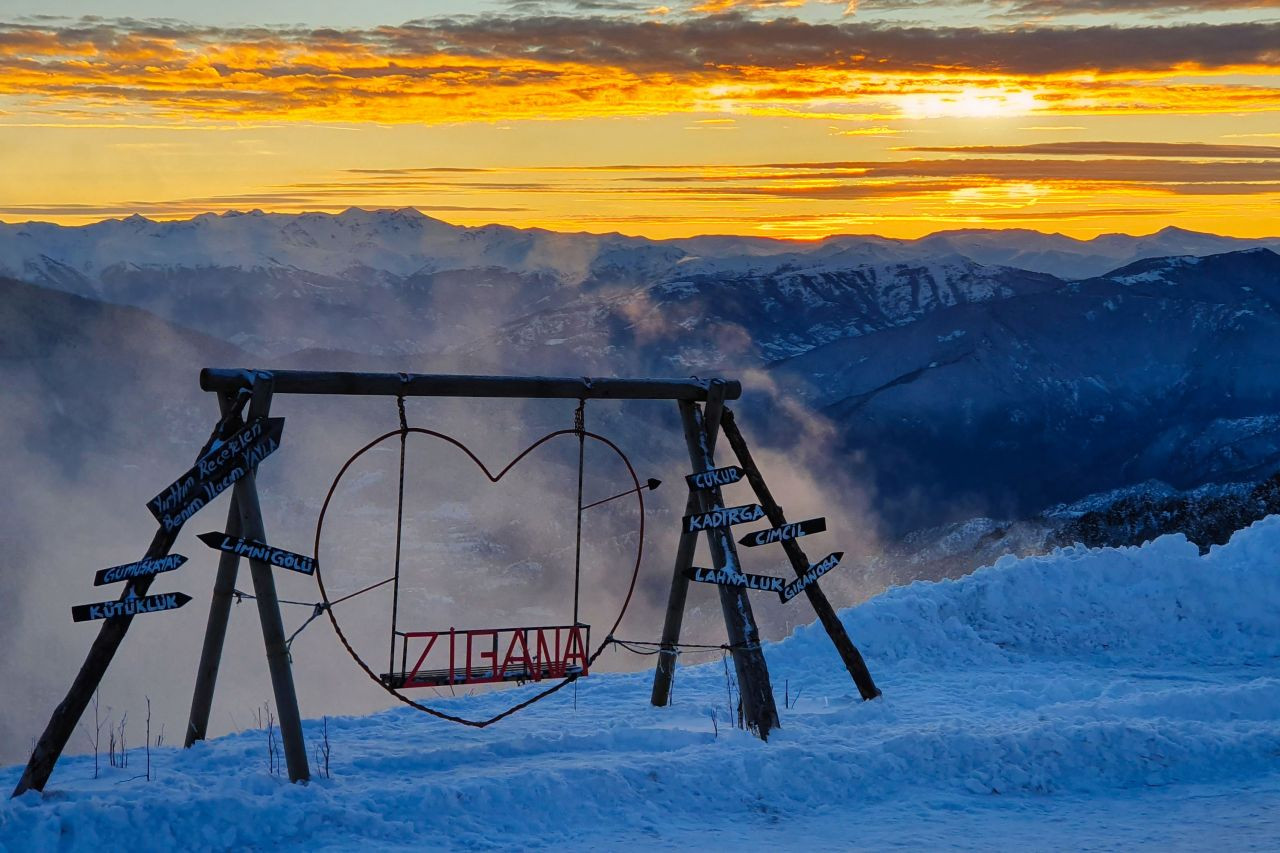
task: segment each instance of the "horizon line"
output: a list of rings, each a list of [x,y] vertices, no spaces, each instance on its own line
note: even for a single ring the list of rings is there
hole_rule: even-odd
[[[1060,231],[1048,231],[1022,226],[974,226],[937,229],[917,237],[893,237],[871,232],[833,231],[816,237],[788,237],[730,232],[710,232],[681,237],[652,237],[637,233],[626,233],[620,230],[594,231],[583,229],[565,230],[539,226],[522,226],[496,222],[474,225],[459,224],[427,213],[419,206],[383,207],[374,208],[350,205],[337,212],[325,210],[271,211],[260,208],[209,210],[196,213],[154,214],[133,213],[107,216],[90,222],[67,224],[40,219],[10,221],[0,214],[0,227],[46,226],[63,229],[81,229],[113,223],[140,221],[158,225],[189,222],[209,218],[237,218],[245,216],[285,217],[320,216],[337,218],[353,213],[376,214],[402,214],[408,211],[420,217],[461,230],[500,228],[523,232],[539,232],[600,237],[620,237],[659,243],[711,238],[727,238],[780,243],[812,244],[840,238],[864,238],[906,243],[924,240],[940,235],[962,232],[1025,232],[1083,242],[1089,242],[1107,237],[1125,237],[1133,239],[1156,236],[1170,231],[1235,240],[1280,240],[1280,234],[1254,237],[1191,229],[1168,225],[1154,231],[1138,234],[1119,231],[1107,231],[1088,238],[1073,237]]]

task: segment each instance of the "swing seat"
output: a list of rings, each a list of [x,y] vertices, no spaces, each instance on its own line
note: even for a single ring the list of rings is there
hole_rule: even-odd
[[[422,670],[410,673],[402,672],[383,673],[378,677],[383,684],[394,689],[449,686],[453,685],[510,682],[521,684],[532,681],[570,677],[580,677],[587,674],[582,665],[572,665],[562,668],[555,667],[553,662],[547,662],[539,666],[536,662],[532,673],[523,666],[505,669],[496,677],[491,669],[472,670],[469,677],[461,670],[444,669]]]
[[[395,632],[401,640],[401,667],[399,671],[385,672],[378,676],[382,684],[392,689],[512,682],[523,683],[548,679],[576,678],[588,675],[589,625],[578,625],[415,632]],[[409,665],[410,644],[416,649],[419,641],[424,645],[413,666]]]

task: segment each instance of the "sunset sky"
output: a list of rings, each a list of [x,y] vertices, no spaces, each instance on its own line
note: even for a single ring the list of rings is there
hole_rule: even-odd
[[[1280,235],[1280,0],[873,0],[830,2],[815,0],[590,0],[483,2],[255,2],[0,0],[0,220],[77,224],[136,213],[163,219],[231,209],[289,212],[414,206],[445,221],[668,236],[721,233],[810,238],[838,232],[911,237],[949,228],[1023,227],[1087,237],[1106,232],[1148,233],[1168,225],[1242,236]]]

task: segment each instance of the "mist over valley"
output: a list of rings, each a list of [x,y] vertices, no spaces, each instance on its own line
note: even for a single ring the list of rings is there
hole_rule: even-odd
[[[169,223],[133,217],[76,228],[33,223],[0,227],[0,438],[7,450],[0,501],[0,576],[16,615],[0,621],[2,682],[22,685],[0,708],[0,761],[21,761],[97,628],[71,624],[67,607],[112,595],[90,585],[93,571],[139,558],[155,527],[144,503],[191,465],[217,418],[216,401],[196,384],[203,366],[441,373],[734,378],[744,383],[735,411],[788,518],[828,517],[829,531],[804,543],[811,558],[843,549],[845,564],[822,580],[834,605],[844,607],[911,580],[959,575],[1009,552],[1029,554],[1072,543],[1127,544],[1179,529],[1205,547],[1277,506],[1273,477],[1280,459],[1280,240],[1243,240],[1169,229],[1143,238],[1114,235],[1083,241],[1026,231],[947,231],[914,241],[852,236],[802,243],[731,236],[675,240],[449,225],[415,212],[351,210],[341,214],[230,214]],[[494,487],[454,448],[414,435],[408,445],[402,610],[418,629],[567,622],[571,580],[576,443],[549,444]],[[272,544],[310,554],[320,505],[341,463],[361,445],[398,426],[393,398],[278,396],[271,414],[287,418],[282,447],[259,468],[266,528]],[[186,717],[216,557],[194,534],[224,528],[223,500],[189,520],[177,547],[191,563],[157,583],[196,598],[183,612],[138,618],[102,689],[102,702],[134,717],[145,694],[175,739]],[[689,464],[674,404],[591,401],[586,426],[618,442],[644,477],[665,483],[646,497],[647,538],[637,597],[620,634],[656,640],[669,583]],[[319,557],[336,596],[385,578],[393,557],[398,447],[394,439],[361,459],[338,488]],[[572,426],[571,401],[409,399],[408,423],[456,435],[496,469],[542,433]],[[352,665],[321,618],[292,647],[300,704],[341,715],[387,706],[388,698]],[[592,511],[584,555],[584,621],[607,627],[618,608],[635,546],[636,506],[619,500]],[[211,730],[238,730],[270,695],[256,613],[249,602],[234,609]],[[379,592],[346,604],[339,616],[373,660],[385,656],[388,597]],[[722,642],[719,605],[709,587],[691,589],[685,636],[695,641]],[[770,640],[813,620],[807,604],[759,604],[755,615]],[[626,472],[607,454],[588,448],[587,498],[620,492]],[[313,579],[281,573],[282,598],[318,601]],[[781,554],[747,548],[747,570],[780,574]],[[646,668],[651,661],[609,652],[603,668]],[[285,612],[290,633],[310,614],[301,605]]]

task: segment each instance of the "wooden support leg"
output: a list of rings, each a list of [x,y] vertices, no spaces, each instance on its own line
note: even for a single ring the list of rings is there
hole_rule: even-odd
[[[677,662],[677,649],[680,637],[689,581],[684,574],[685,569],[691,568],[697,541],[697,534],[682,530],[680,536],[662,634],[651,697],[651,704],[655,706],[669,705],[671,686]],[[686,504],[685,515],[690,515],[699,511],[699,503],[691,493]]]
[[[666,612],[651,696],[651,704],[661,707],[669,704],[671,687],[677,663],[678,648],[689,582],[683,571],[692,566],[697,542],[697,532],[681,531]],[[718,436],[720,415],[723,410],[724,388],[721,380],[713,380],[709,391],[707,408],[704,414],[704,426],[709,450],[713,451]],[[684,515],[690,515],[700,511],[700,503],[695,495],[689,494]]]
[[[224,551],[220,556],[218,569],[213,589],[210,608],[184,744],[186,748],[205,738],[228,624],[240,558],[236,553]],[[239,506],[233,492],[225,530],[228,536],[241,537]],[[219,402],[224,418],[235,397],[220,393]]]
[[[84,662],[62,702],[57,706],[31,755],[28,763],[12,795],[16,797],[31,789],[42,791],[79,720],[100,683],[108,667],[132,623],[134,616],[124,616],[105,620]],[[178,529],[167,531],[161,526],[146,552],[145,559],[157,559],[168,554],[177,536]],[[150,575],[130,580],[121,596],[121,600],[131,595],[144,596],[155,576]]]
[[[292,676],[283,624],[271,566],[260,560],[248,559],[262,629],[289,777],[292,782],[309,780],[310,775],[295,688]],[[239,511],[241,529],[245,538],[267,541],[262,519],[254,472],[249,472],[234,485],[234,495]],[[248,415],[249,420],[268,415],[272,392],[269,374],[260,374],[255,380]]]
[[[763,739],[767,739],[769,731],[780,726],[766,663],[761,649],[759,636],[746,588],[721,585],[718,589],[741,695],[744,715],[748,726]],[[680,408],[693,472],[712,470],[715,465],[701,413],[695,403],[680,400]],[[741,573],[736,547],[727,527],[706,530],[715,569]],[[723,505],[720,489],[696,491],[702,512],[706,512]]]
[[[849,637],[845,628],[817,583],[808,584],[804,591],[837,650],[864,700],[873,699],[881,695],[860,653]],[[721,418],[721,425],[724,433],[772,526],[777,527],[787,524],[784,513],[770,492],[738,428],[732,411],[725,408]],[[793,539],[781,543],[792,567],[798,577],[804,575],[810,567],[810,562],[800,545]]]

